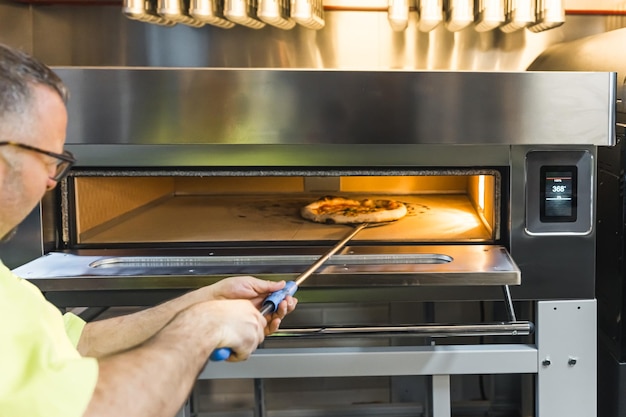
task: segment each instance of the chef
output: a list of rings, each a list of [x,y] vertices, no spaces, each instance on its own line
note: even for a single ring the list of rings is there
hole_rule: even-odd
[[[296,307],[297,299],[287,296],[274,313],[263,316],[258,309],[266,296],[284,287],[285,282],[270,282],[247,276],[227,278],[213,285],[201,288],[159,305],[133,314],[86,323],[73,313],[61,314],[34,285],[16,276],[0,262],[0,417],[89,417],[94,416],[157,417],[174,416],[184,403],[211,353],[220,348],[231,348],[230,361],[246,360],[267,335],[277,330],[282,319]],[[35,58],[15,49],[0,44],[0,236],[8,239],[22,220],[30,213],[47,191],[53,188],[68,172],[75,160],[71,153],[64,150],[67,121],[66,103],[69,95],[59,76]]]

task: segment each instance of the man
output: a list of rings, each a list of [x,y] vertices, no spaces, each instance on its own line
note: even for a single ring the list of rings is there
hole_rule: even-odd
[[[62,316],[55,307],[46,301],[34,285],[15,276],[0,262],[0,417],[108,416],[143,417],[174,416],[186,400],[199,373],[214,350],[224,346],[232,349],[231,361],[246,360],[267,335],[277,330],[282,318],[296,307],[297,299],[287,297],[272,316],[264,317],[259,312],[260,304],[268,294],[284,287],[285,283],[268,282],[251,277],[233,277],[194,291],[155,307],[130,315],[87,323],[71,313]],[[60,79],[47,67],[26,54],[0,44],[0,237],[9,235],[41,199],[46,191],[52,189],[71,167],[73,156],[63,150],[67,125],[66,90]]]

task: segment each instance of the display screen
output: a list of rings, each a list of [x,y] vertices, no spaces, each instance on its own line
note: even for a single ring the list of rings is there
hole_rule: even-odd
[[[541,199],[540,220],[543,222],[572,222],[576,221],[577,215],[577,170],[576,166],[541,166]]]

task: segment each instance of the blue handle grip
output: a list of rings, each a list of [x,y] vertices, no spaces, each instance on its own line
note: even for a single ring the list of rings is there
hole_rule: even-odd
[[[263,314],[272,313],[276,311],[280,303],[285,299],[287,295],[293,296],[297,290],[298,287],[295,281],[288,281],[282,289],[275,292],[271,294],[264,300],[261,311]]]
[[[210,360],[215,362],[219,361],[223,361],[228,359],[232,353],[232,350],[229,348],[219,348],[214,350],[210,356]]]
[[[277,309],[279,304],[289,295],[293,296],[297,290],[298,287],[295,281],[288,281],[282,289],[271,294],[263,301],[261,311],[264,315],[270,313],[274,313]],[[209,359],[212,361],[223,361],[228,359],[233,352],[230,348],[225,347],[216,349],[211,354]]]

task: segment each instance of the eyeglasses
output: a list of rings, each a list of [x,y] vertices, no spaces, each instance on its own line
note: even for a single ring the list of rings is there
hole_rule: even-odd
[[[0,141],[0,146],[13,146],[43,154],[57,159],[55,174],[49,178],[57,182],[58,182],[66,176],[76,160],[72,154],[68,151],[64,151],[63,154],[59,154],[21,143],[8,141]]]

